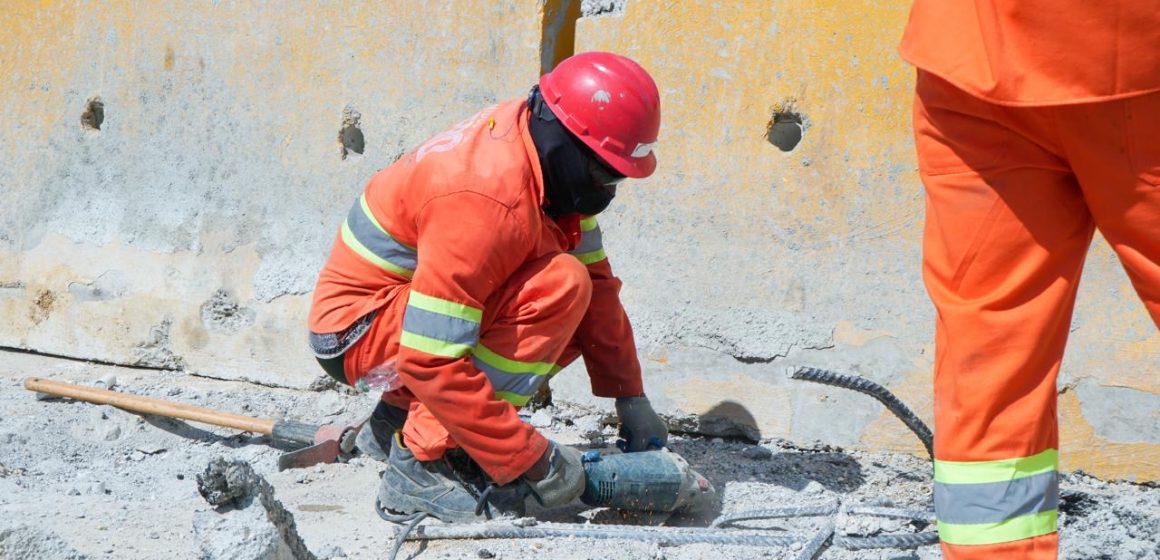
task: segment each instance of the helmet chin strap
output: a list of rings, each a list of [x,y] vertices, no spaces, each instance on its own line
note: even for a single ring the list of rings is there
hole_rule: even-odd
[[[615,183],[603,184],[594,177],[592,170],[604,168],[580,141],[572,136],[544,102],[537,86],[532,88],[528,98],[528,105],[530,109],[529,128],[537,153],[543,175],[545,200],[544,211],[554,217],[574,213],[588,215],[597,214],[607,208],[615,194]]]

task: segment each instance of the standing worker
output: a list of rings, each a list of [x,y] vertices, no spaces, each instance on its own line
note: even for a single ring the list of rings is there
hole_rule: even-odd
[[[516,414],[547,378],[582,355],[596,396],[614,398],[628,452],[664,446],[668,432],[645,396],[631,326],[619,299],[620,282],[612,273],[594,216],[607,208],[623,178],[647,178],[656,168],[655,146],[660,123],[659,93],[650,75],[634,61],[611,53],[582,53],[564,60],[524,98],[500,103],[435,136],[374,176],[350,210],[318,281],[309,320],[311,347],[325,370],[342,383],[382,385],[385,391],[359,441],[360,448],[388,462],[379,491],[380,506],[392,515],[426,513],[447,521],[473,521],[494,511],[517,514],[528,491],[545,506],[562,505],[582,494],[585,479],[579,451],[551,442]]]
[[[1160,326],[1160,55],[1160,6],[1153,0],[915,0],[900,48],[903,57],[918,68],[914,120],[919,167],[926,191],[923,279],[937,311],[935,373],[935,502],[943,553],[948,559],[1057,558],[1058,458],[1056,384],[1084,260],[1096,227],[1115,251],[1152,319]]]

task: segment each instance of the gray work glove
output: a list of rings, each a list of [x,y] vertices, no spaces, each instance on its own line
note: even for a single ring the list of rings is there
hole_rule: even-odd
[[[542,506],[549,508],[566,505],[581,495],[585,491],[586,476],[582,461],[582,453],[578,450],[549,441],[549,446],[541,460],[523,477],[533,495]],[[535,473],[531,471],[546,472],[540,480],[531,480]]]
[[[647,397],[642,395],[634,397],[618,397],[615,404],[618,416],[621,424],[619,434],[623,440],[623,444],[618,443],[622,450],[626,452],[646,451],[663,448],[667,443],[668,434],[666,425],[653,409]]]

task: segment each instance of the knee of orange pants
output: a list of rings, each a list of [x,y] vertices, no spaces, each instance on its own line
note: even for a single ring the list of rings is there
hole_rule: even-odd
[[[588,309],[592,292],[592,282],[586,267],[571,255],[559,253],[525,263],[486,301],[481,326],[480,344],[509,358],[521,361],[539,361],[554,362],[567,346]]]
[[[1015,541],[986,545],[954,545],[943,542],[941,546],[944,560],[984,560],[1007,559],[1034,560],[1056,560],[1058,555],[1058,533],[1051,533],[1046,535]]]
[[[561,253],[524,263],[485,303],[479,344],[506,358],[522,362],[560,363],[573,338],[574,332],[587,311],[591,296],[592,284],[586,268],[573,256]],[[403,430],[403,441],[420,461],[438,460],[448,449],[459,447],[447,430],[424,404],[414,401],[408,403],[409,415]],[[384,396],[398,406],[394,395]]]

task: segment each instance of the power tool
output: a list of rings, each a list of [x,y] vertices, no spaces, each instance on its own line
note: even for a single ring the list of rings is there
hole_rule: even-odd
[[[704,510],[716,504],[716,491],[707,479],[692,469],[685,459],[667,449],[646,452],[602,454],[597,450],[586,451],[582,459],[587,477],[585,490],[581,497],[581,502],[594,507],[610,507],[624,510],[662,512],[692,512]]]

